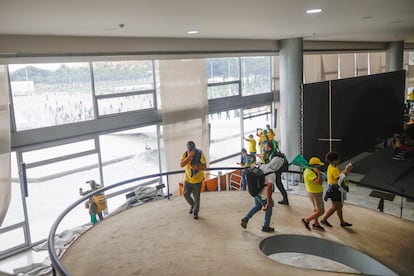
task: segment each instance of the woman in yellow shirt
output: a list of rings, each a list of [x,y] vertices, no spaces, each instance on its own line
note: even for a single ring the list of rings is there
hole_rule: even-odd
[[[327,211],[322,218],[321,223],[329,227],[333,227],[327,220],[335,211],[340,219],[340,227],[346,227],[353,225],[344,221],[342,209],[343,205],[341,192],[338,183],[341,174],[347,175],[352,168],[352,164],[350,163],[346,165],[345,169],[341,172],[339,168],[337,167],[340,161],[339,153],[334,152],[328,152],[325,158],[329,165],[327,171],[328,190],[326,192],[324,200],[327,201],[329,197],[332,201],[332,205]]]

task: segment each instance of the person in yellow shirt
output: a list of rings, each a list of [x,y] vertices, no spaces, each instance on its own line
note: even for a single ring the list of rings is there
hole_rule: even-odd
[[[327,201],[329,197],[332,201],[332,205],[331,208],[327,210],[322,219],[321,223],[329,227],[333,227],[327,220],[335,211],[340,219],[340,227],[347,227],[352,226],[352,224],[344,221],[342,209],[343,205],[342,199],[343,197],[341,193],[340,187],[338,183],[341,175],[345,176],[349,173],[352,168],[352,164],[350,163],[346,165],[345,169],[341,172],[338,166],[340,162],[340,158],[338,153],[334,152],[328,152],[325,158],[329,165],[327,171],[327,176],[328,188],[325,195],[324,200]]]
[[[255,159],[256,153],[256,140],[255,140],[253,135],[251,133],[246,139],[244,136],[244,140],[248,142],[248,147],[249,155],[253,156]]]
[[[274,136],[275,136],[274,132],[271,128],[269,124],[267,124],[266,127],[266,134],[267,140],[271,140],[272,141],[274,140]]]
[[[267,138],[264,134],[264,133],[263,129],[259,128],[258,128],[256,132],[256,136],[260,139],[258,139],[259,150],[259,154],[262,156],[265,154],[264,149],[264,145]],[[262,157],[261,156],[261,162],[264,163],[264,161]]]
[[[198,215],[200,207],[200,197],[202,182],[204,179],[204,173],[203,171],[206,167],[206,160],[203,152],[199,149],[197,149],[195,143],[192,141],[187,141],[187,151],[184,151],[181,158],[180,166],[185,168],[185,174],[184,189],[183,194],[185,199],[191,207],[189,213],[192,214],[194,219],[198,219],[200,217]],[[193,194],[193,197],[190,195]]]
[[[322,187],[323,179],[319,167],[325,164],[317,157],[311,157],[308,163],[313,167],[304,169],[303,176],[306,190],[309,198],[313,205],[313,211],[311,215],[305,218],[302,218],[301,220],[305,227],[309,230],[311,230],[310,226],[310,222],[313,220],[312,228],[316,230],[324,230],[324,228],[319,224],[318,219],[324,212],[323,189],[323,185]]]

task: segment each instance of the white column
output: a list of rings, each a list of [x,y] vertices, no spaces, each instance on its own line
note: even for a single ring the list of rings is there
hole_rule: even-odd
[[[280,120],[281,142],[281,149],[286,155],[290,162],[296,155],[300,153],[300,87],[303,81],[303,38],[294,38],[292,39],[281,40],[279,45],[280,75]]]
[[[388,44],[388,48],[386,52],[386,71],[389,72],[403,70],[403,60],[404,46],[404,42],[402,41],[395,41],[397,42],[392,42]]]

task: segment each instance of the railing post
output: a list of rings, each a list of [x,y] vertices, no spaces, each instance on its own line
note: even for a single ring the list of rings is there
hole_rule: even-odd
[[[220,170],[218,173],[218,191],[221,191],[221,179],[222,173]]]
[[[230,178],[229,179],[229,174],[228,173],[225,175],[226,179],[226,191],[229,191],[229,186],[230,188],[229,184]]]

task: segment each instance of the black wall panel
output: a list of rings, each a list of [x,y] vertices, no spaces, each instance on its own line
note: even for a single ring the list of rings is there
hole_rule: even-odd
[[[332,149],[340,153],[342,160],[348,159],[368,149],[376,144],[378,139],[390,137],[395,133],[401,131],[403,126],[403,114],[405,83],[405,70],[386,73],[331,81],[332,106],[332,139],[341,139],[340,143],[332,141]],[[329,82],[305,84],[303,88],[303,155],[307,158],[314,156],[322,158],[329,150],[329,141],[320,141],[321,138],[329,138]]]

